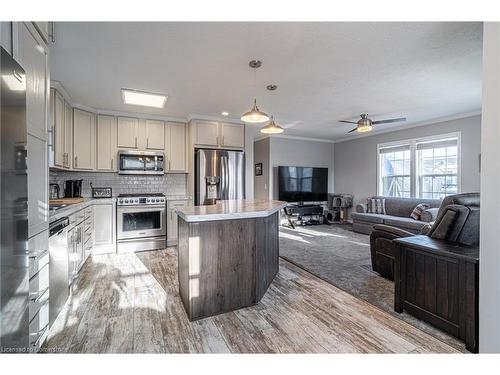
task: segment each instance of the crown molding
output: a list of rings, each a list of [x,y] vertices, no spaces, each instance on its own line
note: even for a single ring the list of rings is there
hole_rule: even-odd
[[[350,141],[362,138],[377,136],[383,134],[414,128],[423,126],[445,122],[467,118],[473,117],[481,115],[481,110],[476,110],[468,112],[446,116],[409,124],[399,126],[395,127],[385,130],[374,132],[367,134],[362,134],[336,139],[333,143],[338,143]]]
[[[187,119],[188,123],[189,122],[193,120],[212,121],[221,122],[226,122],[244,124],[246,124],[239,119],[231,118],[231,117],[202,115],[203,114],[188,114]]]
[[[315,142],[326,143],[330,143],[332,144],[337,142],[333,140],[315,138],[311,137],[307,137],[288,135],[278,134],[274,135],[260,134],[253,139],[257,141],[268,138],[276,138],[285,139],[298,140]]]

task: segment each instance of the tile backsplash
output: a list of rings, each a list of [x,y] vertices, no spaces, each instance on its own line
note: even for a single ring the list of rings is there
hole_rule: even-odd
[[[167,195],[183,196],[187,195],[187,174],[167,174],[160,176],[128,175],[120,175],[116,173],[96,172],[81,172],[69,171],[51,170],[49,178],[50,183],[56,183],[60,185],[61,196],[64,196],[64,180],[83,179],[82,188],[82,197],[91,197],[90,181],[96,187],[112,187],[114,197],[120,194],[145,193],[163,193]]]

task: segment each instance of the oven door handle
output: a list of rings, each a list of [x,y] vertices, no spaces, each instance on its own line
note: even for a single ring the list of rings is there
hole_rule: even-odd
[[[162,211],[166,210],[165,205],[149,205],[147,206],[118,206],[118,210],[121,212],[143,212],[158,211]]]

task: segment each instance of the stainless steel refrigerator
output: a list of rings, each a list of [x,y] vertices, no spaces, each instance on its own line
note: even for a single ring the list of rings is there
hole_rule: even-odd
[[[236,151],[205,149],[199,149],[195,151],[195,205],[208,205],[213,204],[218,200],[228,200],[245,199],[245,160],[243,151]]]
[[[0,85],[0,211],[1,232],[0,237],[0,347],[2,351],[19,351],[28,347],[29,342],[29,298],[28,218],[27,203],[28,192],[27,181],[27,134],[26,111],[26,78],[24,70],[19,65],[4,49],[0,47],[0,68],[1,72]]]

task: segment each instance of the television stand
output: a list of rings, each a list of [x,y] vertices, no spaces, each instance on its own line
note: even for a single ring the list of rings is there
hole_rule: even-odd
[[[315,204],[304,204],[302,201],[298,204],[290,204],[284,208],[285,216],[288,222],[292,229],[295,229],[296,222],[300,222],[304,225],[309,225],[330,224],[324,216],[324,209],[321,205]]]

